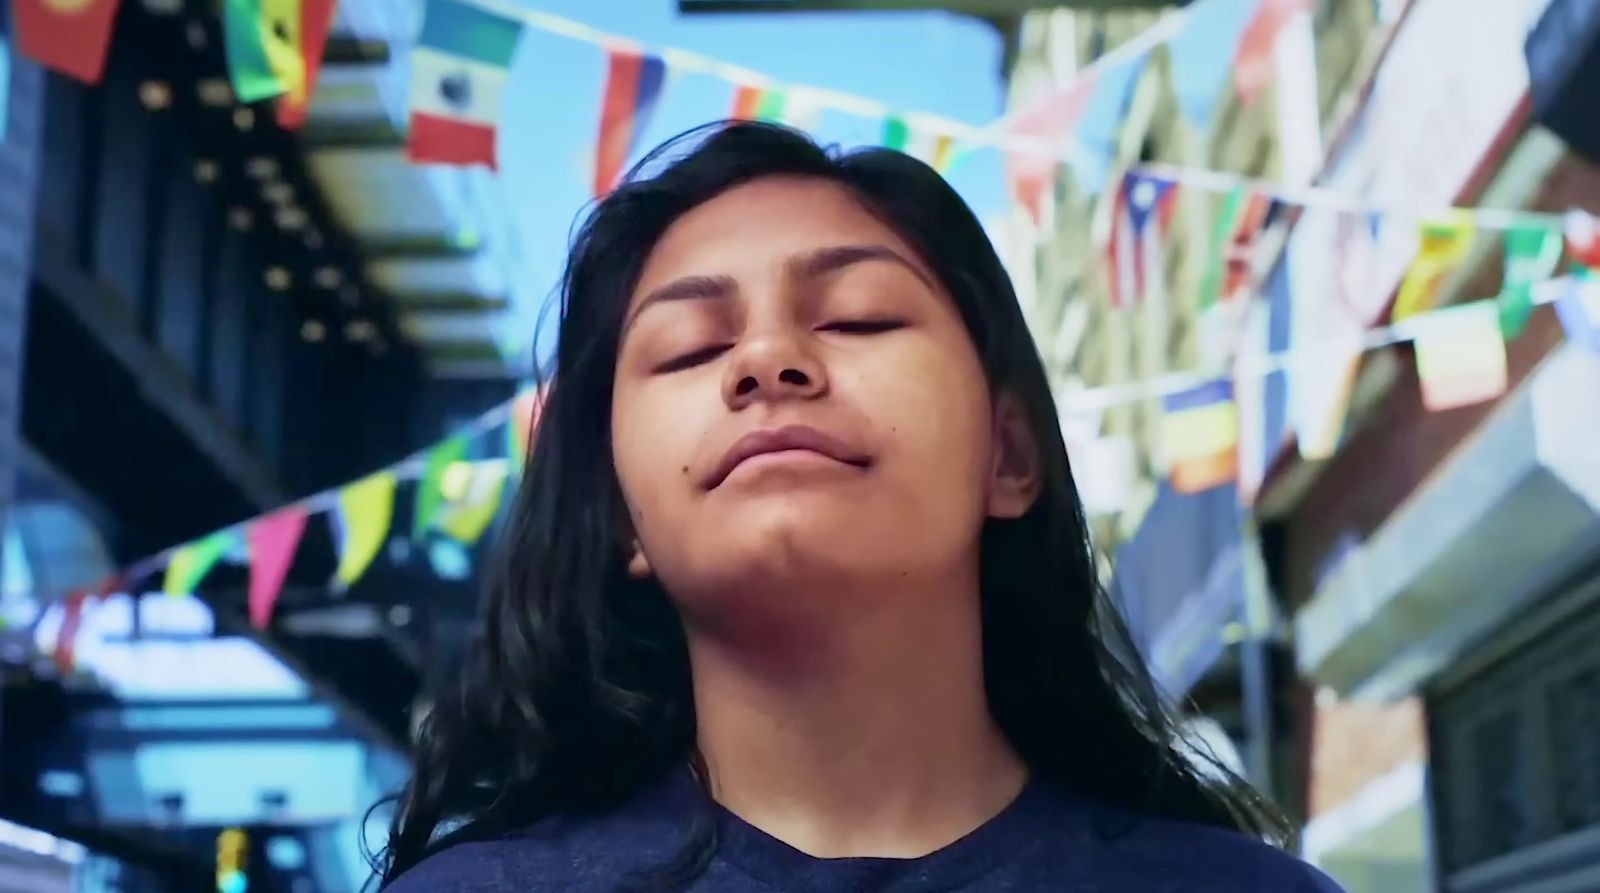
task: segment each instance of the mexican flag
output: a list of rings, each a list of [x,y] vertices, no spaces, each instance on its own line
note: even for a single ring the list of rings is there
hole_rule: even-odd
[[[521,23],[478,6],[468,0],[429,0],[420,37],[413,49],[408,157],[415,162],[496,167],[495,140],[501,97],[522,28]]]

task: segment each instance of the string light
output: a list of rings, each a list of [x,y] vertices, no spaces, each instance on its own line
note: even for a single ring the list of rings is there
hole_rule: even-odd
[[[208,184],[214,183],[218,179],[219,173],[218,165],[214,161],[207,159],[199,159],[194,162],[194,177],[197,183]]]
[[[255,126],[255,115],[253,110],[247,107],[240,107],[235,109],[232,116],[235,127],[241,131],[249,131]]]
[[[276,213],[275,220],[279,228],[289,231],[299,230],[308,224],[309,218],[305,211],[297,207],[287,207],[279,209]]]
[[[254,222],[254,216],[248,208],[240,207],[234,207],[229,210],[227,218],[228,225],[234,229],[243,232],[252,229]]]
[[[303,340],[309,343],[320,343],[326,339],[326,326],[318,320],[307,320],[302,324],[300,333]]]
[[[280,292],[287,291],[292,285],[292,276],[286,268],[279,266],[272,266],[265,271],[264,278],[269,288]]]
[[[371,321],[363,319],[349,320],[345,325],[344,330],[346,339],[354,343],[360,343],[368,341],[376,334],[376,329]]]
[[[230,84],[223,78],[206,78],[197,81],[197,94],[203,106],[216,108],[227,107],[234,103],[234,94]]]
[[[329,289],[339,288],[343,280],[343,273],[338,267],[331,265],[323,265],[316,268],[313,275],[313,280],[318,287]]]
[[[279,170],[278,162],[270,156],[254,156],[247,160],[245,167],[247,174],[254,179],[266,180],[276,176]],[[249,111],[247,108],[242,111]]]
[[[172,97],[171,88],[164,82],[156,80],[149,80],[142,83],[139,88],[139,98],[141,103],[147,110],[156,111],[166,110],[171,107]]]

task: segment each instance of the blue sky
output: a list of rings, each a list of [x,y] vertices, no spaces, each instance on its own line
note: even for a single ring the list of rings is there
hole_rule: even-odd
[[[980,125],[999,115],[1003,104],[999,35],[980,21],[938,12],[680,16],[672,0],[525,0],[525,4],[655,47],[670,46],[693,51],[759,71],[780,80],[851,92],[906,110],[929,112]],[[525,248],[531,287],[542,298],[555,286],[572,226],[588,201],[605,59],[597,47],[534,30],[521,45],[502,111],[501,170]],[[730,112],[733,86],[707,75],[673,75],[640,145],[641,152],[675,134]],[[952,182],[982,216],[1004,207],[1001,159],[991,150],[976,152],[951,173]],[[876,142],[882,123],[830,111],[821,120],[818,135],[826,141],[850,145]],[[542,326],[538,355],[547,357],[553,327]]]

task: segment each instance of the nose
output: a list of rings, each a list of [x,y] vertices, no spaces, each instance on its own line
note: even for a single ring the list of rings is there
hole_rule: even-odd
[[[825,366],[808,349],[799,337],[788,333],[771,333],[749,336],[735,348],[723,382],[723,394],[726,404],[734,410],[754,403],[813,399],[827,393],[828,384]]]

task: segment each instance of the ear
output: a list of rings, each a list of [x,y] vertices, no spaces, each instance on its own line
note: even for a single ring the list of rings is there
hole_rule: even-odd
[[[990,517],[1008,519],[1020,517],[1031,508],[1042,486],[1038,447],[1022,404],[1011,393],[1003,393],[996,402],[992,432],[992,464],[987,511]]]
[[[626,567],[628,574],[635,579],[643,580],[651,577],[653,573],[649,561],[636,537],[632,544]]]

